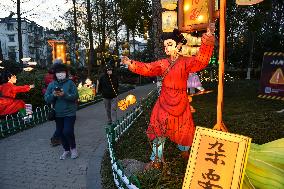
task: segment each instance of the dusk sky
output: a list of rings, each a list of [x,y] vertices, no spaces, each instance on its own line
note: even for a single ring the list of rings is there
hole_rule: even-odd
[[[42,26],[50,28],[51,26],[50,22],[56,19],[62,21],[60,18],[68,9],[72,7],[72,1],[70,0],[66,2],[68,0],[21,0],[22,4],[21,5],[21,10],[22,12],[31,11],[22,15],[22,16],[34,21],[38,24]],[[9,16],[10,12],[16,12],[16,0],[1,0],[0,3],[0,18],[3,18]],[[16,15],[12,17],[16,18]],[[37,15],[32,15],[35,14]]]

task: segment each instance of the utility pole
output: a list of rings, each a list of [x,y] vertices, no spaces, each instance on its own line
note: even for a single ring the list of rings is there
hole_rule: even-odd
[[[22,63],[22,60],[21,60],[23,57],[23,52],[22,41],[22,37],[21,22],[21,16],[20,7],[21,3],[20,0],[17,0],[17,14],[18,30],[17,28],[18,32],[18,37],[19,53],[19,63],[23,64]]]

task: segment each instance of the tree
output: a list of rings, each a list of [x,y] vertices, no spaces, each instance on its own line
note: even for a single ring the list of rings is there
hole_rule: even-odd
[[[163,49],[163,44],[161,40],[162,32],[162,9],[161,5],[160,0],[153,0],[152,3],[152,38],[154,39],[153,43],[154,47],[154,55],[156,59],[158,59],[164,56]]]
[[[89,59],[88,66],[88,75],[90,78],[92,67],[94,64],[94,46],[93,41],[94,43],[93,37],[92,20],[91,7],[90,0],[87,0],[87,17],[88,27],[89,41],[89,45],[90,49],[89,52],[89,56],[88,61]]]

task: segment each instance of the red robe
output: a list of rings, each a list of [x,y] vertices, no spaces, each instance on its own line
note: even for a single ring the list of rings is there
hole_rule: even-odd
[[[17,93],[24,92],[28,92],[30,89],[31,88],[27,85],[21,86],[17,86],[9,82],[8,82],[0,86],[0,93],[2,94],[0,98],[0,116],[11,114],[18,112],[21,109],[25,108],[25,104],[24,101],[15,99]]]
[[[170,70],[164,78],[162,82],[162,86],[160,95],[153,109],[147,131],[148,137],[152,140],[158,137],[168,137],[171,141],[184,146],[191,146],[193,140],[195,129],[190,108],[190,105],[187,94],[187,81],[189,73],[198,72],[206,67],[212,54],[214,46],[214,37],[208,37],[207,35],[203,35],[202,42],[199,52],[195,57],[183,57],[181,56],[177,59],[175,64]],[[146,76],[161,76],[169,66],[171,64],[167,58],[150,63],[145,63],[134,61],[129,65],[129,70],[135,73]]]

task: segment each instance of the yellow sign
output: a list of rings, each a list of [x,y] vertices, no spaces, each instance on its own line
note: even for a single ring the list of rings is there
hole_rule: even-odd
[[[284,75],[281,68],[278,68],[272,76],[270,80],[270,84],[282,84],[283,86],[284,82]]]
[[[242,185],[243,177],[251,141],[251,139],[247,137],[243,136],[210,129],[201,127],[197,127],[196,130],[193,145],[191,149],[190,156],[183,184],[183,189],[240,189]]]
[[[263,1],[264,0],[236,0],[236,4],[239,5],[252,5],[257,4]]]

